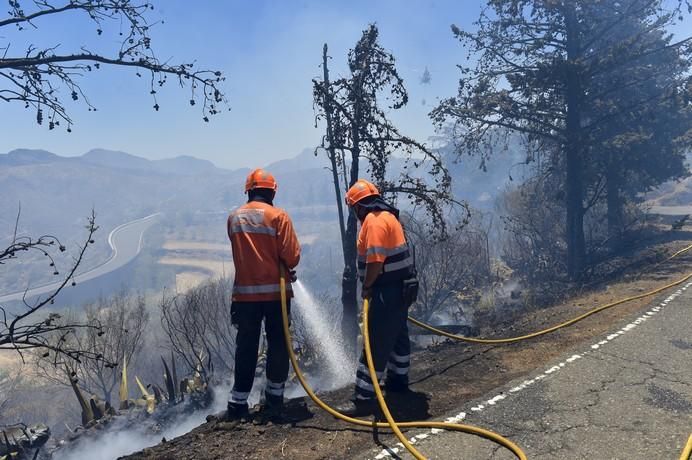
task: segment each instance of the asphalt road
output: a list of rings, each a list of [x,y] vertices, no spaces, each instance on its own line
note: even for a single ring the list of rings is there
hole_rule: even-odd
[[[135,258],[141,250],[142,238],[144,233],[156,220],[160,213],[156,213],[149,216],[122,224],[111,231],[108,236],[108,242],[111,248],[111,255],[106,261],[75,276],[75,282],[82,283],[113,271],[123,266]],[[28,290],[26,294],[27,299],[53,291],[63,282],[61,281],[36,287]],[[0,304],[22,299],[24,291],[0,295]]]
[[[655,301],[646,309],[594,343],[583,345],[553,364],[497,390],[450,413],[448,421],[477,425],[497,432],[517,443],[531,460],[550,459],[648,459],[678,459],[692,429],[692,281],[676,291],[669,291]],[[466,434],[434,430],[420,431],[407,433],[415,439],[415,445],[428,459],[487,459],[502,460],[515,458],[511,452],[487,440]],[[398,445],[395,451],[375,451],[369,458],[413,458]]]

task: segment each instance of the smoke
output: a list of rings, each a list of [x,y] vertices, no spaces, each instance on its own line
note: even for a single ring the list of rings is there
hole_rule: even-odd
[[[159,444],[162,438],[169,440],[184,434],[205,422],[207,415],[225,410],[230,388],[227,384],[213,388],[213,401],[211,407],[193,412],[180,418],[176,424],[158,433],[147,432],[146,425],[141,423],[137,426],[129,425],[125,417],[115,421],[101,432],[85,436],[74,443],[59,450],[52,456],[56,460],[110,460]],[[308,380],[315,390],[333,390],[352,382],[356,365],[347,358],[342,341],[338,340],[333,319],[329,311],[318,303],[302,283],[296,283],[296,312],[307,329],[308,336],[311,346],[323,351],[319,355],[324,358],[324,365],[320,366],[319,373],[308,376]],[[263,379],[256,379],[248,402],[253,405],[259,402],[264,384]],[[297,383],[286,387],[285,397],[290,399],[305,396],[304,389]]]
[[[183,435],[206,421],[206,416],[211,413],[215,413],[225,409],[229,387],[225,386],[220,386],[213,389],[213,401],[211,406],[205,409],[201,409],[184,416],[175,425],[168,428],[159,433],[148,433],[143,426],[134,426],[124,429],[127,420],[117,421],[98,434],[91,436],[87,435],[73,444],[57,451],[52,457],[56,460],[111,460],[143,449],[160,443],[162,438],[171,439]]]
[[[512,280],[508,280],[501,285],[498,290],[496,294],[502,297],[510,297],[512,292],[521,290],[521,286],[519,282]]]

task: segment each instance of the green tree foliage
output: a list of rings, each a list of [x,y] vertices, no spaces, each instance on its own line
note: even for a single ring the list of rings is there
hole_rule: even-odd
[[[690,38],[675,42],[666,30],[683,12],[686,1],[675,2],[671,10],[663,0],[587,1],[489,0],[472,33],[452,26],[453,33],[469,50],[468,63],[460,66],[462,74],[457,95],[442,101],[430,115],[440,127],[452,123],[458,154],[477,154],[484,160],[513,133],[521,133],[532,151],[548,152],[552,156],[551,173],[561,176],[562,190],[555,194],[565,208],[565,234],[567,249],[567,272],[573,278],[580,277],[586,262],[584,215],[603,194],[607,157],[629,172],[628,183],[645,176],[644,187],[679,175],[679,148],[682,137],[678,129],[659,129],[670,115],[671,105],[689,115],[689,101],[684,102],[684,75],[689,68]]]
[[[623,220],[623,206],[628,202],[635,202],[641,192],[645,192],[667,180],[685,177],[688,173],[684,163],[685,155],[691,147],[692,109],[687,96],[692,50],[684,40],[676,44],[664,27],[672,18],[673,11],[663,14],[655,9],[635,15],[625,15],[609,2],[603,2],[599,15],[618,24],[599,36],[592,53],[601,56],[598,64],[605,70],[592,78],[584,114],[586,131],[590,137],[588,157],[592,166],[592,203],[605,191],[607,202],[608,233],[612,243],[617,244],[617,238],[627,224]],[[656,2],[647,6],[654,7]]]

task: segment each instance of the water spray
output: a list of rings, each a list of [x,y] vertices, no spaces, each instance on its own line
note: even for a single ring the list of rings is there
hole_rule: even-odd
[[[328,389],[334,389],[342,387],[351,382],[356,363],[349,359],[340,331],[334,327],[335,322],[327,310],[316,301],[313,296],[299,279],[293,285],[297,307],[296,312],[300,317],[307,330],[309,340],[314,348],[320,351],[325,360],[324,364],[329,375],[329,382]]]
[[[526,460],[526,456],[517,445],[505,438],[493,432],[469,425],[440,422],[417,421],[413,422],[397,422],[391,419],[391,415],[386,423],[354,418],[339,412],[320,399],[308,383],[299,366],[296,355],[293,351],[293,346],[288,316],[287,299],[284,273],[280,278],[281,294],[281,303],[284,332],[284,337],[289,354],[289,358],[294,368],[296,376],[308,395],[316,405],[338,419],[355,425],[373,428],[381,428],[392,429],[400,438],[405,446],[411,446],[400,432],[400,428],[433,428],[471,433],[491,440],[509,449],[520,460]],[[378,400],[382,408],[386,410],[386,405],[382,397],[370,354],[368,345],[366,352],[369,370],[373,379],[373,384],[379,391]],[[409,451],[420,460],[424,458],[413,447]],[[365,341],[369,341],[366,319],[363,331]],[[368,302],[364,302],[364,314],[367,319]]]

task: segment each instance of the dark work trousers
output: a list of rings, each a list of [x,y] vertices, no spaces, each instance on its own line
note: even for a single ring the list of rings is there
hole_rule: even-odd
[[[263,302],[232,302],[231,313],[232,322],[237,328],[234,374],[234,383],[230,398],[230,402],[237,405],[247,404],[247,400],[252,388],[256,370],[262,322],[264,318],[267,343],[266,380],[265,395],[268,404],[275,403],[280,404],[283,400],[284,385],[288,375],[289,365],[289,359],[284,337],[281,308],[281,301],[267,301]],[[290,299],[288,299],[288,305],[290,313]]]
[[[369,328],[370,342],[373,360],[378,379],[382,378],[386,369],[388,382],[407,385],[410,362],[410,345],[407,321],[408,308],[404,306],[403,297],[403,286],[401,281],[373,287],[372,295],[369,308]],[[356,375],[355,398],[359,400],[370,399],[376,397],[368,369],[364,350],[362,351]]]

